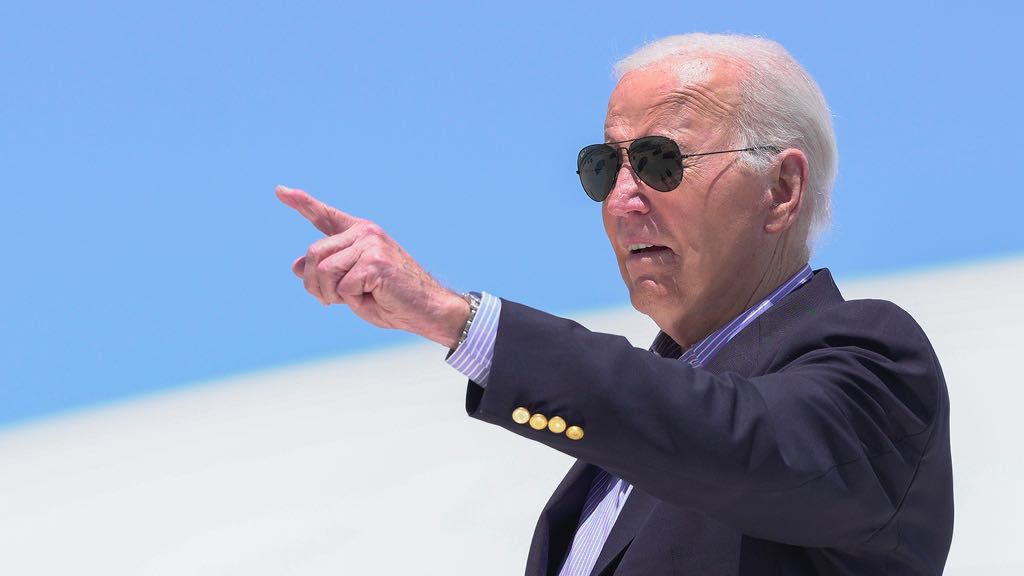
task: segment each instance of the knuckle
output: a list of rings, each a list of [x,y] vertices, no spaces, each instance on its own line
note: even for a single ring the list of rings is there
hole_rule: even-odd
[[[387,236],[382,233],[379,235],[371,236],[367,241],[370,251],[378,257],[382,257],[381,255],[386,252],[389,244]]]
[[[371,266],[366,263],[361,263],[360,265],[354,268],[345,276],[345,280],[352,282],[359,282],[371,272]]]
[[[385,253],[379,250],[375,250],[366,254],[365,260],[368,267],[375,271],[379,271],[385,268],[390,264],[390,260]]]
[[[367,221],[361,225],[365,235],[372,237],[378,238],[384,236],[384,231],[379,225],[374,222]]]
[[[367,266],[378,265],[382,260],[380,253],[376,250],[369,250],[364,252],[361,259],[362,263]]]

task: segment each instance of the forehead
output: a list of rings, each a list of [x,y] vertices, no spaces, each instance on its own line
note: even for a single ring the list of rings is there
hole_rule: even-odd
[[[629,72],[623,76],[610,97],[605,125],[605,136],[610,141],[625,140],[649,134],[662,134],[675,137],[691,132],[702,132],[723,126],[733,118],[739,103],[738,81],[741,71],[738,67],[719,60],[703,57],[687,57],[674,59]]]

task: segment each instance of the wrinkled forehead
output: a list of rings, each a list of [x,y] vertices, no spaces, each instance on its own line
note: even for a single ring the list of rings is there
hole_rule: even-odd
[[[625,73],[610,96],[604,134],[609,141],[624,140],[654,133],[676,136],[684,132],[698,130],[703,125],[725,126],[731,124],[740,102],[738,84],[743,70],[734,63],[713,57],[689,56],[670,59]]]

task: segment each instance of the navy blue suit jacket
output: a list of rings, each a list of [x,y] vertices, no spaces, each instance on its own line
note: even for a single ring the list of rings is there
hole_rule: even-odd
[[[466,408],[470,414],[578,458],[540,515],[525,571],[530,576],[556,573],[571,541],[597,465],[635,485],[601,553],[592,574],[639,575],[941,575],[951,541],[953,513],[948,398],[939,363],[923,331],[908,314],[890,302],[876,300],[844,301],[827,270],[818,270],[810,281],[748,325],[702,369],[637,348],[620,336],[591,332],[576,323],[504,300],[487,388],[469,383]],[[510,415],[519,406],[584,428],[581,440],[515,423]]]

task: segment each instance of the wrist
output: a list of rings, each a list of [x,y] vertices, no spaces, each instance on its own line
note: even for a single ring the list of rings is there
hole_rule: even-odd
[[[471,314],[471,305],[463,296],[452,292],[447,292],[441,307],[440,317],[437,325],[439,329],[438,333],[430,339],[453,350],[459,346],[461,337]]]

